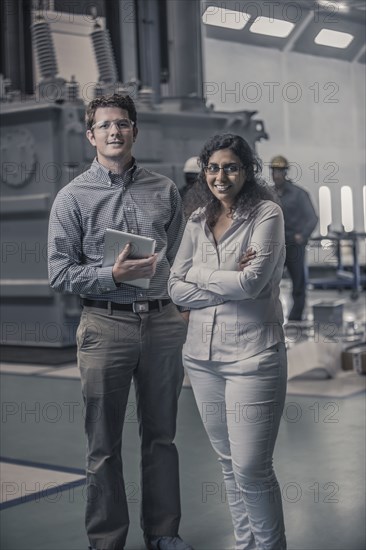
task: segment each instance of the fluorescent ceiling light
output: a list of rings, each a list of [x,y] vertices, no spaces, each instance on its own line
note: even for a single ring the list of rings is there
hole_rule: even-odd
[[[327,0],[318,0],[318,4],[324,8],[325,9],[335,8],[336,10],[348,12],[349,11],[349,7],[346,3]]]
[[[283,38],[286,38],[291,32],[295,25],[293,23],[279,19],[269,18],[262,16],[255,19],[249,30],[254,33],[272,36]]]
[[[315,38],[314,40],[316,44],[321,45],[344,49],[347,48],[354,38],[354,36],[348,33],[341,32],[328,29],[322,29]]]
[[[210,25],[222,27],[230,29],[239,30],[243,30],[250,18],[250,14],[243,12],[221,8],[214,6],[208,6],[202,17],[203,23]]]

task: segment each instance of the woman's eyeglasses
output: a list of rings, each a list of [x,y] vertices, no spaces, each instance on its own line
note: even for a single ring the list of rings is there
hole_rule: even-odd
[[[205,173],[211,175],[217,175],[222,169],[226,176],[228,176],[237,174],[242,166],[234,163],[230,163],[232,164],[227,164],[223,166],[220,166],[216,164],[209,164],[206,166],[204,168]]]
[[[135,123],[128,119],[117,119],[119,120],[107,121],[100,121],[95,123],[91,128],[92,130],[94,129],[100,132],[104,132],[108,131],[113,124],[117,129],[118,131],[123,132],[128,132],[134,127]]]

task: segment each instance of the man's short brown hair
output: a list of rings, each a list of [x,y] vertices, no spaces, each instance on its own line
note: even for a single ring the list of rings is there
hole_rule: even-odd
[[[113,107],[117,107],[125,110],[128,112],[130,120],[134,122],[136,126],[137,121],[137,117],[135,105],[133,99],[128,95],[115,94],[107,96],[102,96],[95,99],[90,102],[86,110],[85,119],[86,129],[90,131],[95,121],[95,113],[98,108]]]

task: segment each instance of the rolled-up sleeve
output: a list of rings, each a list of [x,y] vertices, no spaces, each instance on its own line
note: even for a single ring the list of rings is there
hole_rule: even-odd
[[[186,281],[186,275],[192,265],[192,260],[194,252],[194,245],[192,231],[195,222],[188,221],[179,249],[172,268],[168,283],[168,292],[174,303],[180,306],[186,306],[193,309],[197,309],[220,304],[224,302],[223,298],[219,295],[211,291],[203,289],[193,282]]]
[[[256,256],[249,266],[245,267],[243,271],[230,271],[197,266],[190,266],[185,277],[185,281],[194,285],[203,291],[210,292],[222,296],[224,300],[243,300],[256,298],[267,284],[269,283],[274,271],[280,262],[284,263],[285,256],[284,223],[282,211],[275,203],[269,203],[260,212],[255,222],[252,236],[248,245],[256,251]]]

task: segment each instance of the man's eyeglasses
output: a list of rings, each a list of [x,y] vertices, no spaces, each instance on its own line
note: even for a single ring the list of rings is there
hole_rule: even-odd
[[[107,121],[100,121],[95,123],[91,128],[101,132],[105,132],[109,130],[114,124],[118,131],[123,132],[128,132],[134,127],[135,123],[128,119],[117,119],[119,120]]]
[[[205,170],[206,174],[213,175],[217,175],[222,169],[226,176],[235,175],[240,171],[241,166],[237,164],[233,163],[220,166],[216,164],[208,164],[208,165],[204,167],[204,172]]]

